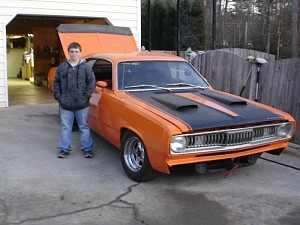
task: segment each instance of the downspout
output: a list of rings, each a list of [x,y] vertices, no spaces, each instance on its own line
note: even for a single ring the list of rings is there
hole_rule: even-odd
[[[4,56],[4,76],[5,92],[5,107],[8,107],[9,106],[8,101],[8,87],[7,70],[7,46],[6,41],[7,43],[6,36],[6,24],[4,23],[2,24],[3,28],[2,26],[3,34],[3,38],[4,54],[3,52]]]

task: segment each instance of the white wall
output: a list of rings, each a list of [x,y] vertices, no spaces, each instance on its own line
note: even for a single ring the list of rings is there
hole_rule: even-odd
[[[23,57],[24,51],[23,49],[14,48],[9,50],[7,54],[7,77],[10,78],[16,78],[18,73],[19,73],[19,69],[22,68]]]
[[[88,1],[76,0],[0,0],[0,107],[8,107],[7,84],[7,74],[6,43],[6,26],[17,14],[28,15],[32,15],[45,16],[49,15],[54,16],[68,16],[72,17],[76,16],[81,17],[93,17],[106,18],[113,24],[111,25],[130,27],[139,48],[141,44],[141,0],[92,0]]]

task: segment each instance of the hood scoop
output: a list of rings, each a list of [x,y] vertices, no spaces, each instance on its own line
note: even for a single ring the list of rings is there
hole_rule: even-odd
[[[198,105],[194,102],[180,96],[175,95],[171,94],[161,94],[163,95],[152,96],[151,98],[160,103],[174,110],[179,111],[184,111],[198,108]]]
[[[217,101],[223,103],[227,105],[234,106],[242,106],[247,105],[247,102],[238,98],[232,96],[228,96],[222,95],[218,93],[214,92],[203,92],[205,93],[201,93],[201,95],[208,97]]]

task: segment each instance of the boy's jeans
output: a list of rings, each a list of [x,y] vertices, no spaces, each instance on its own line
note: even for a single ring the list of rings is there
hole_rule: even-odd
[[[58,148],[66,152],[70,152],[71,150],[72,136],[72,129],[75,116],[77,121],[80,133],[81,149],[84,152],[88,151],[92,151],[93,145],[93,141],[91,135],[90,129],[88,123],[89,107],[87,107],[83,109],[75,111],[71,111],[63,109],[64,108],[59,107],[59,111],[61,123],[61,139]]]

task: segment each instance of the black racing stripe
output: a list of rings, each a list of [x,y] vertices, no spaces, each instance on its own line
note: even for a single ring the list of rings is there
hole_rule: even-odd
[[[195,94],[206,99],[222,106],[234,112],[239,115],[242,119],[269,121],[276,121],[281,120],[284,118],[282,116],[278,114],[264,108],[259,107],[255,105],[242,100],[239,97],[231,96],[224,95],[218,92],[211,90],[206,89],[205,91],[196,93]]]
[[[220,99],[208,97],[210,90],[205,90],[206,95],[201,95],[205,91],[193,92],[192,93],[215,103],[239,115],[240,116],[233,116],[218,110],[179,95],[173,92],[164,92],[166,93],[149,91],[139,92],[131,92],[128,93],[160,110],[173,116],[179,120],[183,121],[187,124],[194,130],[208,129],[209,128],[230,126],[247,124],[248,123],[257,123],[276,120],[277,121],[282,119],[279,115],[265,109],[263,109],[251,104],[236,104],[233,97],[230,101],[230,97],[226,96],[227,101],[220,100],[221,96],[217,97]],[[217,95],[218,93],[214,91],[213,95]],[[233,105],[228,103],[233,102]]]

